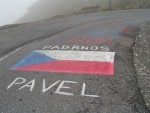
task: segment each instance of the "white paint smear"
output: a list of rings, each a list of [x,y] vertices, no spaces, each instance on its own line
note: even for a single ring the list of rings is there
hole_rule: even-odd
[[[12,52],[7,55],[3,56],[5,57],[0,58],[0,61],[4,60],[4,59],[18,51],[23,47],[19,48]]]
[[[85,96],[89,97],[98,98],[100,96],[96,95],[91,95],[85,94],[85,90],[86,84],[84,82],[82,89],[81,96]]]
[[[70,89],[70,87],[64,86],[64,83],[70,83],[74,84],[78,82],[70,81],[62,81],[61,83],[55,92],[55,93],[63,95],[72,96],[75,94],[66,92],[59,91],[62,89]]]

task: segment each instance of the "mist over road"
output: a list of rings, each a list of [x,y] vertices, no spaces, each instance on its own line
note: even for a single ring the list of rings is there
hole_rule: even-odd
[[[104,0],[106,1],[100,0],[93,0],[95,1],[87,0],[38,0],[38,1],[34,3],[34,4],[29,7],[27,13],[16,22],[25,22],[41,20],[50,18],[54,16],[68,14],[73,14],[75,12],[79,12],[82,8],[86,7],[99,6],[103,8],[108,7],[109,3],[109,0]]]
[[[31,0],[15,0],[11,1],[7,0],[2,0],[0,6],[0,15],[3,15],[1,16],[0,17],[0,25],[4,25],[18,23],[24,23],[29,22],[42,20],[50,18],[54,16],[69,14],[72,14],[80,12],[93,12],[104,11],[109,10],[110,6],[112,7],[112,11],[113,10],[119,9],[117,10],[126,9],[130,9],[145,8],[149,7],[149,3],[150,4],[148,0],[136,1],[138,0],[125,0],[127,1],[121,0],[93,0],[95,1],[87,0]],[[145,4],[144,5],[144,6],[141,5]]]
[[[103,9],[108,8],[109,4],[109,0],[93,0],[95,1],[87,0],[31,0],[15,0],[11,1],[7,0],[2,0],[0,6],[0,25],[12,24],[17,23],[22,23],[34,21],[37,21],[50,18],[54,16],[67,14],[71,14],[75,12],[79,12],[82,8],[88,7],[92,7],[99,6],[96,8],[100,9]],[[111,4],[117,3],[115,2],[119,0],[113,0],[113,3]]]

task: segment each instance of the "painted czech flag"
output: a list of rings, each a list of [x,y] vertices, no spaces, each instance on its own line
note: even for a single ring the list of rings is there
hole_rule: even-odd
[[[17,64],[11,68],[12,70],[31,71],[37,71],[50,72],[69,73],[87,74],[91,74],[106,75],[110,76],[114,75],[114,60],[115,52],[111,52],[93,51],[71,51],[53,50],[37,50],[33,52],[32,53]]]

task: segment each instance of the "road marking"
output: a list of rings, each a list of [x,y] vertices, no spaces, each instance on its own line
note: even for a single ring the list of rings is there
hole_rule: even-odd
[[[8,54],[1,58],[0,57],[0,61],[2,61],[6,58],[18,51],[23,47],[21,47],[12,52]]]
[[[88,85],[85,84],[87,83],[80,83],[75,81],[63,80],[58,80],[54,81],[47,86],[47,84],[51,81],[46,81],[46,79],[43,79],[43,82],[39,82],[39,81],[35,79],[31,80],[28,81],[27,79],[20,77],[18,77],[10,83],[7,88],[7,90],[12,90],[13,92],[15,88],[17,88],[19,92],[23,90],[31,93],[34,91],[39,90],[37,91],[43,92],[40,94],[44,94],[48,92],[53,92],[53,94],[56,94],[64,96],[79,96],[79,95],[83,97],[92,98],[100,98],[100,96],[99,95],[91,94],[87,91],[91,91],[93,89],[89,89]],[[42,87],[36,87],[40,84],[42,84]],[[72,86],[75,86],[80,89],[77,89],[74,87]],[[97,92],[98,94],[97,90],[93,92],[94,93],[96,93]],[[77,86],[81,86],[82,87],[77,87]]]
[[[61,46],[55,45],[56,46],[47,45],[43,47],[43,50],[83,50],[96,51],[109,51],[110,49],[106,46],[79,46],[75,45],[71,46],[65,45]]]
[[[52,72],[67,73],[86,74],[91,74],[106,75],[110,76],[114,75],[114,60],[115,52],[111,52],[95,51],[76,51],[54,50],[37,50],[33,52],[28,56],[11,68],[12,70],[29,71],[35,71]]]

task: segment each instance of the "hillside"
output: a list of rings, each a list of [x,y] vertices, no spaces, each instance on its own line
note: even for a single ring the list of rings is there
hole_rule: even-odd
[[[40,0],[39,1],[35,3],[31,6],[28,8],[28,12],[21,18],[17,21],[17,23],[24,22],[36,21],[50,18],[54,16],[69,14],[90,13],[93,12],[103,11],[114,10],[122,10],[131,9],[135,9],[142,8],[140,9],[150,8],[150,0],[104,0],[95,0],[91,2],[91,0],[56,0],[43,0],[45,1]]]

